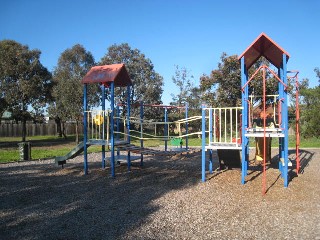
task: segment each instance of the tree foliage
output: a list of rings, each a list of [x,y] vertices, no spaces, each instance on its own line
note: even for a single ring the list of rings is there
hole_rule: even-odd
[[[301,135],[304,137],[320,137],[320,127],[319,123],[320,115],[320,86],[312,87],[314,88],[309,88],[309,80],[304,78],[299,85],[300,95],[299,99],[300,107],[300,123]],[[319,68],[315,68],[316,77],[320,80],[319,72]]]
[[[209,76],[204,74],[200,79],[200,88],[203,93],[202,100],[211,106],[216,107],[221,106],[225,107],[230,106],[235,106],[239,105],[239,99],[241,99],[241,93],[240,89],[241,85],[241,79],[240,64],[238,60],[236,55],[230,56],[223,52],[220,59],[222,61],[218,63],[218,69],[212,71]]]
[[[303,97],[303,103],[301,107],[301,119],[300,123],[302,134],[305,137],[319,137],[320,135],[320,124],[319,126],[320,113],[319,108],[320,110],[320,86],[315,86],[317,87],[311,88],[302,89],[300,93]]]
[[[26,121],[29,116],[30,118],[30,110],[35,109],[38,113],[41,108],[45,107],[47,100],[50,99],[52,83],[50,72],[41,64],[40,59],[41,52],[37,49],[33,50],[29,50],[28,46],[24,45],[12,40],[4,40],[0,42],[0,91],[1,93],[0,98],[2,103],[3,109],[6,108],[10,110],[15,116],[15,118],[21,120],[23,124],[22,141],[25,141],[26,135]]]
[[[169,105],[178,106],[184,106],[188,105],[188,116],[195,116],[201,114],[201,95],[200,88],[194,86],[193,79],[194,77],[189,73],[191,72],[184,67],[180,67],[177,65],[175,65],[175,72],[172,78],[173,83],[178,87],[178,94],[171,94],[173,100]],[[169,111],[169,121],[172,122],[185,118],[185,108],[181,108],[177,109],[174,108]],[[201,126],[201,122],[197,121],[192,121],[188,123],[188,127],[194,132],[199,130]],[[183,128],[185,132],[185,125],[182,125],[182,130]],[[177,127],[176,125],[172,127]]]
[[[76,130],[77,134],[76,141],[79,142],[78,126],[79,122],[82,122],[83,116],[83,84],[80,82],[85,75],[95,63],[94,58],[91,53],[87,51],[84,47],[79,44],[76,44],[71,48],[64,51],[59,58],[58,64],[53,73],[53,77],[55,85],[53,88],[53,92],[54,100],[50,106],[49,111],[51,116],[53,116],[56,120],[60,119],[63,121],[76,121]],[[88,85],[88,107],[96,106],[99,101],[99,91],[96,85]]]
[[[181,68],[177,65],[175,65],[175,73],[173,77],[172,75],[172,80],[174,84],[178,87],[179,92],[175,95],[176,94],[171,94],[173,101],[171,104],[177,106],[181,106],[186,104],[190,98],[191,90],[194,88],[193,83],[193,78],[194,78],[190,73],[185,67],[181,67]]]
[[[317,66],[314,70],[318,79],[319,87],[320,85],[320,71],[318,67]]]
[[[162,104],[161,98],[163,90],[163,78],[156,72],[152,63],[150,59],[146,58],[146,56],[137,49],[133,49],[126,43],[118,45],[113,45],[108,48],[107,52],[98,65],[103,65],[120,63],[124,63],[128,71],[130,77],[133,83],[131,95],[131,101],[135,103],[142,101],[146,104]],[[115,93],[116,101],[125,105],[127,97],[126,88],[119,88],[121,89],[116,89]],[[145,117],[153,117],[156,115],[151,108],[145,108]],[[133,109],[133,116],[138,116],[139,110],[137,109]]]
[[[232,107],[241,105],[241,76],[240,63],[237,55],[228,56],[226,53],[222,53],[220,60],[218,64],[218,69],[213,70],[209,75],[203,75],[200,79],[200,88],[202,92],[202,100],[211,106],[216,107]],[[258,72],[249,84],[249,95],[252,94],[259,96],[263,94],[263,83],[262,85],[263,76],[263,72]],[[277,81],[270,72],[266,72],[266,94],[277,94],[278,84],[277,86]],[[262,57],[249,69],[249,76],[252,76],[261,65],[270,65],[268,61]],[[260,101],[258,97],[255,101]],[[272,101],[271,98],[266,101]]]

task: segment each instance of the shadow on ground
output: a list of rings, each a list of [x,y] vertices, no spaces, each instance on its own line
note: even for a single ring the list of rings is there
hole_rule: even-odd
[[[146,162],[144,167],[140,168],[139,164],[133,164],[131,173],[126,173],[126,165],[121,165],[116,168],[117,175],[115,179],[111,179],[109,169],[100,169],[101,162],[90,163],[90,175],[83,176],[82,163],[70,163],[64,169],[60,169],[52,164],[46,163],[38,163],[22,166],[18,164],[0,168],[1,191],[0,196],[1,207],[0,224],[0,234],[3,239],[112,239],[119,238],[131,229],[139,228],[160,206],[152,202],[170,191],[182,188],[192,187],[199,182],[200,166],[193,159],[198,157],[194,154],[164,159],[158,158]]]
[[[300,149],[299,152],[298,157],[296,154],[296,150],[289,150],[288,153],[289,158],[292,163],[292,167],[289,167],[288,178],[289,176],[289,184],[294,178],[298,176],[298,174],[303,174],[305,169],[313,158],[314,154],[314,152]],[[263,173],[263,167],[262,163],[258,163],[253,160],[252,160],[250,161],[249,162],[248,173],[249,179],[246,181],[253,181],[257,178],[261,176]],[[277,153],[273,152],[273,156],[271,160],[271,161],[266,163],[266,171],[269,169],[279,169],[279,156]],[[281,174],[279,170],[279,174],[278,176],[274,181],[268,188],[266,192],[271,189],[280,178],[281,180]],[[300,162],[300,166],[299,173],[297,171],[297,160],[298,158]]]

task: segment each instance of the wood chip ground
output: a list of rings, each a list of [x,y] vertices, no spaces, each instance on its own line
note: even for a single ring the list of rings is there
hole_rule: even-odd
[[[241,172],[237,169],[218,171],[211,175],[208,174],[206,183],[201,183],[201,152],[171,156],[149,156],[145,158],[144,166],[140,167],[138,162],[133,164],[131,172],[127,172],[126,163],[116,166],[116,179],[110,178],[110,168],[101,169],[101,154],[95,153],[89,155],[89,175],[83,175],[83,156],[79,156],[67,162],[63,169],[55,165],[53,159],[0,164],[0,239],[150,239],[320,239],[320,150],[306,149],[301,151],[302,165],[302,173],[298,175],[292,170],[288,188],[283,188],[283,181],[275,164],[268,165],[267,174],[267,194],[262,196],[262,166],[251,161],[246,185],[241,185]],[[290,151],[290,158],[295,159],[294,151]]]

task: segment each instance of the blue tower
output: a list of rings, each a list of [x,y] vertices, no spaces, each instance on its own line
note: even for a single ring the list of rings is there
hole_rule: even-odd
[[[261,33],[257,38],[239,57],[241,64],[242,111],[242,177],[241,182],[245,185],[248,168],[249,152],[249,137],[262,138],[264,148],[266,145],[267,138],[279,138],[279,169],[284,182],[284,187],[288,187],[288,167],[289,163],[288,154],[288,122],[287,81],[287,63],[290,57],[288,53],[284,50],[269,37],[265,33]],[[250,108],[249,83],[260,70],[263,74],[263,96],[262,94],[263,110],[264,116],[266,116],[266,82],[265,75],[267,71],[271,74],[278,80],[278,94],[276,100],[278,104],[279,114],[279,120],[277,126],[271,129],[266,127],[266,117],[264,117],[262,128],[258,129],[253,128],[250,122]],[[262,66],[251,76],[248,75],[249,69],[262,55],[264,57],[279,70],[276,73],[267,66]],[[266,156],[263,157],[263,193],[266,193]],[[266,154],[266,149],[264,149],[264,154]]]

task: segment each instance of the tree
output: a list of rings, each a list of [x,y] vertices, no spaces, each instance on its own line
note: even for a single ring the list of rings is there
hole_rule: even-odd
[[[320,106],[320,85],[313,88],[309,88],[309,79],[303,79],[299,86],[299,91],[300,95],[299,100],[301,112],[300,123],[300,127],[302,136],[307,137],[319,137],[320,133],[320,127],[319,122],[320,114],[319,110]],[[314,70],[320,83],[320,75],[319,68],[315,68]]]
[[[301,90],[300,93],[303,97],[303,102],[301,106],[301,114],[300,123],[302,134],[305,137],[319,137],[320,135],[320,124],[319,126],[320,113],[319,108],[320,110],[320,86],[317,86],[313,88],[306,88]]]
[[[203,93],[202,100],[208,104],[214,107],[223,106],[223,107],[232,106],[239,106],[239,98],[241,101],[241,79],[240,64],[238,60],[236,55],[230,56],[228,57],[227,53],[222,53],[221,57],[221,61],[218,65],[218,69],[212,71],[210,76],[204,75],[200,78],[200,88]]]
[[[201,100],[200,96],[201,96],[200,88],[194,86],[193,81],[193,77],[188,70],[184,67],[181,68],[177,65],[175,65],[175,73],[173,77],[172,75],[172,80],[174,84],[178,87],[179,91],[176,95],[171,94],[173,100],[169,105],[178,106],[183,106],[188,104],[188,115],[191,116],[201,115]],[[174,108],[169,111],[169,121],[173,122],[177,120],[185,118],[185,110],[180,108],[181,109],[174,109]],[[201,121],[192,121],[188,123],[189,129],[193,129],[193,133],[197,129],[198,131],[201,127]],[[181,126],[184,127],[184,125]]]
[[[320,71],[318,67],[317,66],[314,70],[318,79],[319,85],[320,87]]]
[[[0,91],[1,93],[0,98],[7,108],[17,117],[23,122],[22,133],[22,141],[25,141],[26,137],[26,122],[31,110],[36,109],[38,110],[45,107],[47,101],[50,97],[50,93],[52,86],[52,81],[50,72],[41,64],[40,59],[41,52],[37,49],[33,50],[29,50],[28,46],[24,45],[12,40],[4,40],[0,42]]]
[[[154,66],[150,59],[146,58],[146,56],[137,49],[133,49],[126,43],[122,43],[124,44],[116,45],[116,44],[109,47],[107,52],[98,65],[105,65],[119,63],[124,63],[128,71],[130,77],[133,83],[131,95],[131,101],[135,103],[142,101],[146,104],[162,104],[161,98],[163,90],[163,78],[154,70]],[[116,89],[115,93],[116,101],[125,105],[126,101],[126,91],[125,87],[120,89]],[[150,118],[155,116],[156,109],[146,108],[145,111],[145,116]],[[139,116],[139,109],[132,109],[133,111],[132,116]]]
[[[4,98],[1,98],[0,96],[0,119],[7,108],[8,106],[8,105]]]
[[[214,107],[232,107],[241,105],[241,76],[240,63],[237,55],[228,56],[226,53],[222,53],[221,60],[218,64],[218,69],[212,71],[210,76],[204,75],[200,78],[200,88],[202,92],[202,100],[208,104]],[[261,83],[263,77],[261,72],[258,72],[254,79],[249,83],[249,94],[253,94],[257,96],[262,95],[263,88]],[[266,72],[266,85],[267,89],[266,94],[277,94],[278,84],[277,86],[278,81],[268,72]],[[261,65],[265,65],[269,66],[269,62],[262,56],[249,70],[249,76],[251,76]],[[271,98],[266,100],[272,103],[273,99]],[[261,97],[256,99],[256,101],[261,101]]]
[[[54,101],[51,105],[49,111],[51,116],[55,118],[56,122],[63,121],[75,121],[76,125],[76,142],[79,142],[79,132],[78,127],[83,118],[83,86],[80,81],[95,63],[94,59],[91,53],[85,50],[85,48],[78,43],[71,48],[64,51],[59,58],[57,67],[54,69],[53,77],[55,84],[53,91]],[[97,90],[97,85],[89,85],[88,90],[88,104],[89,108],[96,105],[99,101],[99,90]]]
[[[194,87],[192,88],[191,88],[188,96],[187,99],[188,104],[190,109],[201,109],[201,91],[199,87]]]
[[[172,78],[173,83],[178,87],[179,91],[177,95],[171,94],[173,101],[171,104],[176,106],[180,106],[186,104],[191,93],[191,89],[193,89],[194,88],[192,80],[194,78],[190,73],[185,67],[179,68],[179,66],[175,64],[175,74]]]

